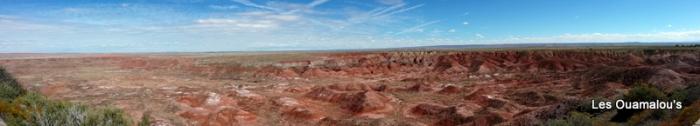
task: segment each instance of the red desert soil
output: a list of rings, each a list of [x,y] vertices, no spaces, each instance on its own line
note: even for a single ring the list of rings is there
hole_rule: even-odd
[[[698,80],[700,72],[700,52],[693,50],[657,50],[653,51],[602,49],[573,49],[567,50],[443,51],[330,52],[326,53],[194,53],[136,54],[0,54],[0,65],[5,67],[29,89],[40,92],[54,99],[68,100],[96,106],[113,106],[124,109],[135,119],[145,112],[151,112],[158,124],[171,125],[198,125],[211,126],[234,125],[402,125],[428,126],[433,125],[494,125],[535,124],[565,110],[558,110],[570,102],[598,96],[611,98],[619,96],[618,92],[627,90],[632,83],[619,78],[632,78],[644,80],[666,91],[684,87],[684,82]]]

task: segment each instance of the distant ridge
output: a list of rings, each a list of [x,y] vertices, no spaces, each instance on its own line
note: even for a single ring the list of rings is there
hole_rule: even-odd
[[[612,47],[635,46],[670,46],[681,45],[696,44],[700,44],[700,42],[640,42],[616,42],[614,43],[534,43],[512,44],[479,44],[457,45],[446,45],[424,46],[411,47],[395,48],[388,48],[391,49],[475,49],[496,48],[541,48],[564,47]]]

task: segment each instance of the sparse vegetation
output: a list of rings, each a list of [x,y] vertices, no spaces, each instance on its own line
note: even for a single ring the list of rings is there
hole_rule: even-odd
[[[4,68],[0,67],[0,101],[4,101],[6,102],[20,96],[26,92],[16,80],[8,73],[6,71]]]
[[[141,120],[138,124],[138,126],[150,126],[151,122],[150,117],[151,119],[150,114],[151,113],[147,112],[143,114]]]
[[[595,118],[594,118],[590,115],[586,113],[576,112],[570,112],[569,116],[562,118],[558,119],[550,120],[545,123],[546,126],[593,126],[595,122],[597,122]]]
[[[581,101],[582,103],[583,104],[579,104],[576,108],[577,111],[586,113],[591,114],[594,116],[602,114],[611,110],[606,109],[593,109],[591,105],[592,100],[599,101],[612,101],[610,100],[605,98],[599,97],[595,97],[588,100]]]
[[[633,87],[628,93],[624,95],[622,99],[626,101],[641,101],[668,100],[667,96],[663,92],[656,88],[647,84],[642,84],[640,83]],[[641,110],[623,109],[622,110],[618,110],[616,115],[612,119],[612,121],[621,122],[626,121],[630,123],[639,123],[643,120],[647,120],[647,118],[653,117],[653,119],[659,119],[665,115],[665,111],[659,110],[649,110],[645,111]]]
[[[617,125],[618,123],[628,125],[669,125],[673,126],[680,125],[692,125],[700,116],[700,102],[698,102],[697,94],[700,94],[700,87],[695,84],[697,82],[689,82],[688,87],[684,89],[677,90],[666,94],[650,84],[639,83],[635,85],[624,95],[620,98],[626,101],[637,101],[668,100],[673,100],[682,101],[685,107],[681,110],[632,110],[628,109],[611,111],[607,110],[594,110],[590,108],[590,100],[579,105],[575,111],[571,111],[569,116],[562,118],[553,119],[546,121],[545,125],[552,126],[571,126],[594,125]],[[597,101],[611,101],[604,98],[591,98]],[[592,122],[590,123],[581,123],[583,122]],[[692,105],[688,103],[694,103]]]
[[[682,110],[673,118],[668,120],[667,122],[663,123],[664,125],[675,126],[686,126],[693,125],[700,117],[700,102],[696,102],[691,105],[686,106],[683,110]]]
[[[1,67],[0,70],[2,77],[2,85],[0,89],[0,93],[2,93],[2,100],[0,100],[0,115],[8,126],[123,126],[131,124],[128,118],[126,118],[125,113],[119,109],[113,108],[89,108],[84,105],[61,101],[50,100],[38,93],[28,92],[24,89]]]

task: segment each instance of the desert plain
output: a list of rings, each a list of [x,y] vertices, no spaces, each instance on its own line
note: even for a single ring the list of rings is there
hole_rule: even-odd
[[[620,97],[637,83],[647,83],[666,93],[686,88],[700,80],[700,49],[696,48],[573,48],[449,50],[395,50],[307,52],[226,52],[194,53],[63,53],[59,54],[21,53],[0,54],[0,64],[18,79],[25,88],[45,95],[52,99],[63,100],[94,106],[111,106],[122,109],[136,121],[144,113],[149,113],[155,121],[152,125],[254,125],[406,125],[410,126],[437,125],[537,125],[547,120],[564,116],[592,98],[603,98],[614,99]],[[674,116],[664,120],[673,120],[679,117]]]

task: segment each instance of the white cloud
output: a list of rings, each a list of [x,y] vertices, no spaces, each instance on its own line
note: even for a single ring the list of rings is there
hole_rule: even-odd
[[[674,25],[669,24],[665,27],[672,28],[673,26]]]
[[[576,34],[565,34],[556,36],[540,37],[513,37],[503,40],[497,40],[495,41],[512,42],[522,43],[543,42],[669,42],[692,41],[700,41],[700,30],[695,31],[682,31],[668,32],[646,33],[630,34],[608,33],[598,33]]]
[[[81,8],[64,8],[62,11],[66,13],[84,13],[88,11],[89,11],[89,10]]]
[[[238,16],[234,18],[213,18],[199,19],[194,21],[197,25],[212,27],[218,27],[234,29],[249,30],[266,30],[280,28],[279,26],[289,24],[293,24],[298,23],[302,19],[300,15],[288,14],[282,14],[270,12],[262,11],[250,11],[246,12],[237,13]]]
[[[419,8],[425,5],[426,4],[420,4],[406,8],[403,8],[399,10],[394,11],[380,16],[380,17],[384,17],[393,15],[398,13],[402,13],[408,11]]]
[[[423,27],[434,24],[440,22],[440,20],[436,20],[432,21],[420,24],[403,30],[395,34],[397,35],[406,33],[417,32],[422,32],[424,31]]]
[[[240,8],[238,6],[234,5],[211,5],[208,7],[213,9],[220,10],[228,10]]]
[[[271,20],[250,20],[230,19],[198,19],[200,20],[196,20],[196,23],[207,26],[232,26],[242,28],[274,28],[280,25],[276,22]]]
[[[465,25],[469,25],[469,22],[467,21],[465,21],[461,24]]]
[[[255,3],[250,0],[232,0],[235,2],[245,6],[262,9],[271,11],[284,14],[294,14],[299,12],[310,13],[314,13],[313,8],[317,6],[321,5],[330,1],[331,0],[314,0],[310,2],[307,4],[289,3],[287,2],[269,1],[264,5]]]
[[[478,33],[474,35],[478,38],[485,38],[485,36],[481,34]]]
[[[60,31],[62,32],[69,31],[73,28],[68,27],[49,25],[42,24],[31,22],[24,21],[20,20],[16,17],[12,16],[1,16],[0,14],[0,29],[0,33],[7,32],[17,32],[21,31],[26,32],[38,31],[51,32],[55,32]]]
[[[403,4],[406,3],[402,0],[379,0],[376,2],[382,3],[380,4],[391,5]]]
[[[308,6],[306,7],[312,8],[316,6],[320,5],[329,1],[331,0],[315,0],[310,3],[306,5]]]
[[[296,21],[300,19],[301,17],[300,15],[292,14],[280,14],[262,11],[250,11],[246,12],[237,13],[235,14],[239,16],[239,18],[260,19],[278,20],[283,21]]]
[[[376,9],[372,11],[370,11],[370,15],[373,16],[378,16],[383,15],[389,12],[400,8],[406,5],[407,4],[396,4],[380,10],[376,10]],[[379,12],[374,12],[374,11],[378,11]]]
[[[299,16],[297,15],[269,15],[264,18],[266,18],[279,20],[284,21],[295,21],[299,19]]]
[[[449,29],[448,32],[453,33],[457,31],[454,29]]]
[[[17,18],[15,16],[5,15],[0,15],[0,19],[5,18]]]
[[[373,9],[369,11],[356,13],[351,12],[348,16],[349,18],[346,19],[346,25],[364,24],[365,23],[374,21],[383,22],[394,20],[395,20],[393,15],[410,11],[421,7],[425,5],[424,4],[420,4],[408,7],[405,6],[408,4],[402,3],[398,4],[396,4],[386,7],[380,7]]]
[[[267,6],[257,4],[252,2],[253,1],[247,0],[233,0],[233,1],[246,6],[253,7],[261,9],[269,10],[279,12],[283,11],[282,10],[278,8],[275,8]]]

